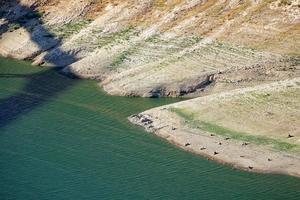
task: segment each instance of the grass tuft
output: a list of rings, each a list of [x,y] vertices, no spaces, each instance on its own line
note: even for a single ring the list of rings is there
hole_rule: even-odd
[[[22,27],[21,26],[19,23],[10,23],[8,26],[8,31],[11,32],[12,32]]]
[[[118,56],[116,57],[114,61],[111,65],[111,67],[115,68],[124,62],[130,54],[130,53],[129,51],[125,51],[123,52]]]
[[[73,22],[72,22],[63,26],[54,28],[53,33],[60,38],[67,38],[72,35],[79,32],[79,31],[85,27],[92,22],[90,21],[92,20],[79,20],[81,21]]]

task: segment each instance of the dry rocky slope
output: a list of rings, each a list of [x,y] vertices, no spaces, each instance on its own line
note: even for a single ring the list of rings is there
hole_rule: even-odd
[[[109,94],[147,97],[156,96],[180,96],[193,93],[197,95],[255,85],[265,82],[275,81],[297,76],[298,71],[300,48],[300,17],[299,0],[279,0],[275,1],[261,0],[143,0],[120,1],[112,0],[36,0],[2,0],[0,9],[2,33],[0,41],[0,55],[23,59],[30,59],[36,64],[48,66],[64,66],[66,72],[71,72],[81,77],[99,79],[103,87]],[[9,23],[8,30],[3,31],[5,23]],[[208,87],[214,83],[214,88]]]
[[[171,123],[177,119],[185,130],[178,131],[187,138],[191,137],[195,141],[203,139],[209,145],[215,144],[211,138],[204,139],[200,132],[213,132],[213,128],[221,132],[216,138],[229,137],[224,132],[245,136],[227,141],[233,149],[224,150],[225,145],[219,145],[223,153],[215,152],[219,157],[210,154],[215,147],[199,147],[210,149],[208,153],[199,152],[194,143],[183,147],[243,168],[253,170],[279,172],[300,175],[299,154],[295,153],[300,142],[297,124],[299,116],[299,95],[292,95],[299,92],[298,88],[300,73],[300,0],[294,0],[121,0],[0,0],[0,55],[20,59],[30,60],[37,65],[53,67],[63,67],[63,72],[83,78],[96,79],[106,92],[113,95],[155,97],[169,96],[174,97],[180,96],[199,97],[179,104],[171,113],[168,109],[157,113],[168,116],[163,119],[153,113],[150,124]],[[275,96],[268,97],[268,102],[253,98],[253,105],[245,104],[243,98],[236,105],[230,101],[221,107],[216,99],[204,106],[200,102],[210,98],[223,100],[223,94],[237,94],[253,91],[265,91],[265,88],[277,88],[270,92],[278,91]],[[163,128],[149,128],[143,114],[130,118],[135,123],[140,124],[164,137],[170,134],[171,140],[181,145],[187,141],[171,135],[178,132]],[[255,152],[247,151],[242,159],[233,159],[230,155],[235,150],[240,150],[240,146],[233,144],[250,139],[252,145],[245,145]],[[209,130],[201,131],[190,125],[198,121],[205,124]],[[266,162],[256,155],[262,152],[269,152],[273,157]],[[272,142],[287,146],[293,145],[293,148],[272,148]],[[274,160],[286,160],[287,165],[275,164],[272,158],[279,158]],[[191,105],[192,114],[184,109],[186,105]],[[259,145],[254,142],[257,138],[262,141]],[[281,110],[277,105],[286,105]],[[282,85],[292,85],[290,89]],[[188,120],[178,120],[188,116]],[[259,146],[259,152],[254,146]],[[190,119],[191,115],[196,119]],[[288,134],[292,137],[287,139]]]

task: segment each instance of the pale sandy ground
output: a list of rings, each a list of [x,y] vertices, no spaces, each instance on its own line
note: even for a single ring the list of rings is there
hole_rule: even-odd
[[[125,0],[108,0],[102,1],[80,0],[33,0],[5,1],[0,1],[4,3],[0,7],[0,22],[0,55],[20,59],[32,60],[34,64],[46,66],[57,66],[64,67],[64,71],[83,78],[91,78],[99,80],[99,85],[108,93],[112,95],[153,97],[154,96],[166,96],[175,97],[193,93],[198,96],[205,90],[210,90],[207,86],[214,82],[215,86],[212,93],[238,88],[247,87],[288,78],[293,78],[297,72],[294,67],[299,61],[299,30],[300,17],[298,0],[291,0],[289,4],[282,4],[280,0],[268,1],[212,0],[208,1],[198,0],[174,0],[168,1],[146,0],[133,1]],[[37,14],[37,17],[30,17],[27,12]],[[2,25],[8,22],[8,31]],[[223,82],[215,82],[214,77]]]
[[[131,116],[129,119],[132,123],[140,125],[144,127],[146,131],[151,132],[158,136],[166,139],[170,142],[186,150],[209,158],[219,162],[231,165],[235,168],[249,171],[269,173],[277,173],[290,175],[300,177],[300,159],[299,148],[295,151],[280,151],[265,145],[258,145],[239,140],[233,139],[213,133],[204,131],[190,126],[188,122],[170,109],[175,108],[187,107],[190,103],[196,111],[198,107],[205,106],[205,102],[212,102],[216,99],[223,98],[228,98],[230,99],[243,94],[255,91],[262,91],[271,93],[274,91],[283,90],[293,87],[299,87],[300,78],[291,80],[250,88],[235,91],[231,93],[225,93],[198,98],[177,103],[149,110],[137,115]],[[299,133],[297,132],[291,140],[291,144],[299,145]],[[294,126],[299,127],[299,124],[294,124]],[[201,113],[201,115],[206,115],[206,113]],[[278,117],[278,122],[281,120]]]

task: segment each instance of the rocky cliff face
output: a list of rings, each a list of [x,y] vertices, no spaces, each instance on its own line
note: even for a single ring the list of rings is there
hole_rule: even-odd
[[[149,96],[162,96],[201,95],[295,77],[299,76],[300,30],[300,0],[140,0],[129,0],[125,1],[109,0],[11,0],[1,1],[0,16],[1,33],[0,44],[0,55],[31,60],[36,64],[46,66],[63,66],[65,72],[75,74],[80,77],[97,79],[107,92],[114,95]]]

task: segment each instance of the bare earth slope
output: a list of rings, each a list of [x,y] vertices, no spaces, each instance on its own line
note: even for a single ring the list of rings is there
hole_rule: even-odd
[[[192,93],[197,95],[207,89],[210,84],[214,83],[221,90],[225,90],[255,85],[265,82],[280,80],[290,77],[298,77],[299,69],[294,65],[299,66],[300,38],[300,16],[298,0],[283,2],[279,1],[229,0],[194,0],[190,1],[178,0],[163,1],[157,0],[128,1],[58,0],[22,0],[17,3],[13,0],[3,1],[1,9],[2,24],[9,23],[9,28],[5,32],[1,26],[2,33],[0,41],[0,55],[14,57],[20,59],[33,59],[35,64],[50,66],[65,66],[65,71],[70,72],[85,78],[94,78],[100,80],[104,90],[113,95],[148,96],[180,96]],[[239,78],[232,78],[233,71],[242,72]],[[226,84],[216,81],[226,79]],[[264,78],[259,78],[262,72]]]

